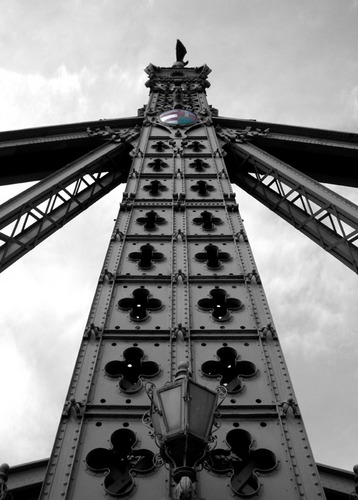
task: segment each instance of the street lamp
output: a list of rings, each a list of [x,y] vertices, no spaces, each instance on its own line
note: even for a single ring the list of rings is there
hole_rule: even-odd
[[[193,491],[192,485],[196,480],[196,470],[203,461],[212,441],[211,429],[218,414],[218,400],[219,396],[223,399],[226,394],[225,388],[219,387],[215,392],[193,381],[190,374],[187,363],[179,363],[178,370],[174,381],[158,389],[151,383],[147,384],[146,389],[148,395],[151,400],[151,408],[144,416],[143,421],[153,429],[153,434],[160,451],[160,455],[163,460],[173,471],[173,479],[184,494],[181,498],[194,498],[188,494],[186,497],[182,489]]]

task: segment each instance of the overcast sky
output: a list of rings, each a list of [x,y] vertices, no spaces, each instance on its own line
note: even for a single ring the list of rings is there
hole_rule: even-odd
[[[0,130],[6,130],[95,119],[134,116],[148,97],[143,69],[150,63],[168,67],[175,61],[175,38],[180,38],[187,48],[190,65],[196,66],[207,63],[212,70],[208,100],[224,116],[253,119],[313,127],[358,132],[358,2],[354,0],[224,0],[137,0],[0,0]],[[0,367],[2,404],[0,432],[0,463],[5,461],[13,465],[49,456],[70,378],[121,195],[118,188],[2,274],[0,281]],[[258,203],[240,191],[237,196],[289,368],[316,460],[322,463],[351,470],[358,461],[357,387],[358,383],[358,339],[357,276]],[[0,203],[19,188],[1,188]],[[354,189],[339,189],[357,204],[358,196]]]

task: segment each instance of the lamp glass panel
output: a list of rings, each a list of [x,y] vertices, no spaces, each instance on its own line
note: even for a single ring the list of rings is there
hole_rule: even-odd
[[[162,409],[164,416],[164,420],[166,428],[168,433],[181,430],[183,428],[182,415],[183,414],[182,409],[183,404],[182,389],[182,384],[170,387],[159,392],[158,391],[158,396],[161,402]]]
[[[188,417],[189,431],[195,435],[203,439],[207,439],[207,437],[210,433],[214,417],[214,413],[217,403],[218,394],[209,390],[190,381],[188,385],[189,398]]]

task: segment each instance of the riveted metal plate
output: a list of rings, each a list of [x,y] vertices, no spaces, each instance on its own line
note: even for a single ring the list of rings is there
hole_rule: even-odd
[[[265,359],[259,339],[245,340],[230,340],[223,338],[221,342],[208,338],[204,340],[192,342],[193,372],[195,373],[197,382],[208,387],[213,390],[225,381],[225,372],[226,366],[223,364],[226,358],[230,364],[233,360],[225,357],[226,355],[225,350],[235,350],[238,382],[235,392],[228,393],[222,405],[235,408],[238,413],[240,413],[239,405],[245,405],[259,407],[259,406],[275,404],[276,399],[270,385],[270,380],[265,362]],[[206,374],[205,364],[202,371],[202,365],[208,361],[216,363],[215,367],[211,362],[211,368],[218,373],[217,379]],[[249,367],[245,366],[242,362],[248,362],[254,365]]]
[[[128,190],[131,192],[135,192],[135,199],[149,199],[153,203],[157,200],[161,200],[166,199],[171,200],[172,198],[173,178],[164,178],[158,175],[157,179],[142,177],[139,180],[135,179],[131,179],[128,183]]]
[[[278,420],[267,420],[261,419],[249,421],[225,419],[217,433],[217,442],[216,449],[229,450],[226,440],[227,432],[238,429],[249,432],[253,440],[248,455],[257,450],[264,449],[275,454],[277,466],[264,472],[256,472],[260,496],[268,500],[287,499],[291,500],[304,498],[321,498],[321,489],[317,486],[315,494],[306,496],[300,488],[300,480],[292,466],[287,442],[282,435],[280,424]],[[242,483],[239,475],[230,477],[233,481],[226,475],[203,470],[200,474],[200,492],[203,498],[218,498],[232,500],[233,492],[231,485],[238,487]],[[246,474],[251,473],[253,467],[248,459],[248,464],[245,470]],[[265,461],[259,465],[265,468]],[[235,498],[241,498],[235,494]],[[239,425],[239,427],[232,426]]]
[[[127,406],[128,408],[139,406],[150,406],[150,401],[145,391],[145,383],[152,382],[158,387],[163,386],[170,378],[170,341],[165,341],[139,340],[125,341],[120,338],[103,341],[100,350],[101,368],[97,370],[93,379],[92,386],[88,401],[89,405],[98,405],[104,409],[108,406]],[[142,369],[134,366],[123,370],[124,361],[129,365],[132,361],[132,350],[142,350],[144,357],[140,360]],[[115,361],[121,362],[121,366],[119,366],[117,375],[116,368],[109,374],[106,372],[106,364]],[[135,384],[130,384],[127,380],[126,374],[131,377],[129,381],[136,380],[129,371],[132,369],[135,370],[135,375],[139,374]],[[159,373],[147,368],[149,362],[158,364]],[[155,376],[146,376],[146,373],[155,373]],[[121,386],[119,381],[123,381]]]
[[[216,206],[209,203],[202,203],[199,207],[195,208],[191,207],[187,212],[187,220],[188,234],[195,236],[203,236],[214,237],[222,235],[232,236],[232,231],[226,211],[222,206],[216,205]],[[204,226],[205,216],[203,220],[203,212],[209,212],[215,218],[210,230],[206,230]],[[217,218],[221,221],[215,220]]]
[[[80,500],[96,500],[107,497],[103,482],[106,474],[106,468],[102,471],[92,471],[86,464],[86,458],[89,452],[97,448],[112,449],[110,438],[113,433],[120,429],[128,429],[134,432],[137,438],[137,442],[133,449],[146,449],[151,450],[154,454],[158,452],[154,440],[150,438],[148,429],[138,420],[131,418],[126,420],[120,417],[100,419],[100,415],[98,418],[85,421],[81,438],[84,444],[76,461],[75,474],[77,475],[75,484],[71,483],[69,498]],[[144,476],[133,474],[134,486],[130,493],[130,497],[134,499],[144,498],[144,495],[147,500],[158,500],[158,491],[162,491],[166,473],[164,467],[152,470],[153,472]]]
[[[149,158],[145,157],[143,161],[143,166],[141,174],[148,175],[148,174],[157,176],[164,175],[173,175],[174,169],[174,165],[173,158],[152,158],[154,157]]]
[[[203,177],[210,175],[217,175],[218,171],[214,159],[210,158],[202,158],[202,159],[195,157],[185,157],[184,161],[185,169],[185,174],[189,176],[192,175]]]
[[[115,285],[112,301],[112,312],[107,319],[106,328],[112,330],[118,330],[118,334],[122,330],[152,331],[168,330],[170,327],[170,320],[169,313],[170,309],[171,285],[167,283],[149,284],[142,285],[138,283],[131,284],[128,279],[128,284],[119,283]],[[158,299],[162,302],[162,306],[160,310],[150,310],[150,305],[148,310],[146,319],[139,321],[135,321],[130,318],[131,310],[121,310],[118,306],[118,301],[126,298],[133,299],[133,291],[140,288],[148,290],[150,294],[149,299]],[[135,306],[134,299],[131,305]]]
[[[234,234],[240,233],[243,230],[246,236],[246,232],[240,215],[238,212],[229,212],[228,216],[229,216],[230,223]],[[243,238],[241,238],[241,243],[243,240]]]
[[[183,149],[184,149],[184,154],[188,155],[193,154],[200,155],[204,155],[210,153],[211,155],[211,150],[209,142],[206,140],[199,139],[195,137],[191,137],[185,145]]]
[[[151,268],[141,267],[141,259],[143,255],[143,249],[148,244],[145,240],[133,241],[129,241],[125,243],[117,274],[131,276],[135,275],[140,276],[153,276],[160,275],[169,276],[171,273],[171,242],[167,241],[154,241],[151,238],[150,244],[153,248],[153,259],[142,263],[142,265],[151,265]],[[161,256],[158,254],[164,254]]]
[[[243,270],[238,258],[236,246],[233,241],[216,242],[209,239],[198,242],[190,241],[188,244],[189,275],[193,276],[231,276],[243,274]],[[212,254],[209,245],[215,246],[217,249],[217,255],[218,259],[213,261]],[[207,267],[214,264],[220,266],[219,268],[215,267],[211,268]]]
[[[195,201],[223,200],[223,195],[221,189],[220,183],[215,179],[208,179],[204,180],[188,178],[185,179],[185,183],[186,199]],[[204,182],[205,186],[200,184]]]
[[[191,284],[190,293],[191,328],[197,330],[204,332],[207,330],[216,330],[218,336],[222,333],[235,331],[239,334],[247,329],[256,329],[256,323],[249,296],[245,285],[239,282],[230,284],[216,280],[212,284],[202,283]],[[230,316],[228,320],[224,321],[219,321],[212,318],[212,311],[206,310],[201,310],[198,305],[198,301],[202,299],[211,299],[210,291],[216,288],[219,288],[227,292],[227,297],[237,299],[241,302],[243,307],[239,310],[234,310],[230,311]]]

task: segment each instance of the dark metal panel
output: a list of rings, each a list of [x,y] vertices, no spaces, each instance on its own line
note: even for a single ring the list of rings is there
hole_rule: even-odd
[[[196,282],[191,285],[191,303],[190,305],[192,330],[198,330],[203,333],[208,330],[218,332],[219,335],[231,332],[239,333],[246,329],[252,330],[257,328],[257,326],[250,301],[249,295],[245,285],[239,280],[229,283],[217,279],[211,283],[204,282],[200,283]],[[218,320],[213,317],[212,312],[215,307],[215,301],[212,302],[212,308],[208,310],[201,309],[198,304],[201,299],[211,299],[210,291],[219,289],[225,291],[228,299],[232,298],[237,299],[243,304],[239,310],[229,310],[228,320]]]
[[[116,406],[120,407],[125,406],[129,408],[139,406],[146,407],[148,404],[148,397],[144,390],[144,386],[149,381],[155,383],[158,387],[162,386],[170,380],[169,360],[170,354],[170,336],[166,331],[166,338],[158,342],[158,339],[149,338],[140,340],[140,347],[138,347],[138,339],[133,332],[116,331],[116,334],[111,335],[112,339],[104,339],[100,349],[101,364],[102,368],[95,375],[92,382],[92,386],[88,401],[88,405],[92,405],[103,408]],[[143,351],[143,360],[144,368],[142,373],[140,373],[136,389],[135,391],[128,381],[128,391],[125,390],[126,384],[126,377],[130,370],[136,371],[134,364],[126,372],[122,370],[121,374],[110,376],[106,371],[106,367],[108,363],[118,362],[130,364],[133,358],[127,353],[133,348]],[[152,377],[146,377],[143,373],[145,373],[145,363],[157,363],[159,369],[159,373]],[[124,378],[124,384],[120,384]]]
[[[244,275],[244,271],[240,264],[237,254],[237,250],[231,235],[229,241],[214,242],[209,239],[201,240],[200,242],[188,241],[188,253],[189,271],[190,275],[198,277],[201,276],[216,276],[219,278],[223,276],[227,277],[231,276]],[[216,251],[218,254],[218,262],[209,262],[204,258],[209,258],[210,245],[214,246],[218,249]],[[220,266],[213,268],[209,266],[214,264]]]
[[[198,374],[197,381],[213,390],[220,384],[225,383],[225,379],[220,378],[225,375],[224,362],[226,359],[231,363],[232,359],[224,358],[227,350],[234,350],[236,358],[238,380],[234,391],[230,392],[230,387],[226,386],[229,391],[226,398],[223,403],[223,408],[227,408],[230,411],[235,411],[239,414],[242,406],[253,407],[260,405],[273,405],[276,403],[275,396],[270,385],[265,363],[264,360],[263,348],[258,337],[251,339],[240,338],[240,334],[236,335],[235,340],[225,338],[225,332],[219,330],[210,336],[203,338],[198,342],[193,343],[193,370]],[[205,373],[205,367],[204,363],[209,363],[214,367],[213,363],[218,363],[216,368],[218,374],[216,378]],[[253,365],[251,371],[242,365],[249,363]],[[220,356],[222,356],[220,364]]]
[[[312,499],[322,497],[322,493],[319,485],[315,486],[312,481],[304,481],[296,462],[289,450],[294,444],[288,441],[283,431],[278,418],[273,414],[271,418],[257,414],[256,418],[250,418],[231,415],[225,416],[223,411],[222,425],[217,432],[217,439],[216,450],[228,450],[227,436],[229,432],[238,432],[238,437],[241,437],[242,433],[248,433],[252,440],[251,445],[247,446],[237,438],[230,451],[232,457],[239,456],[244,457],[245,467],[240,471],[233,468],[231,474],[216,473],[208,468],[201,473],[201,495],[205,498],[217,498],[228,499],[246,497],[244,488],[241,495],[234,495],[234,491],[241,487],[251,476],[251,489],[247,488],[246,493],[252,496],[257,487],[257,494],[268,500],[303,498]],[[260,472],[255,479],[253,461],[255,450],[265,450],[260,466]],[[274,454],[273,463],[267,459],[269,454]]]
[[[141,280],[132,283],[130,275],[125,282],[120,282],[116,284],[113,292],[112,305],[105,327],[106,329],[115,330],[129,330],[134,329],[139,332],[161,330],[159,331],[170,331],[170,318],[168,314],[171,296],[171,291],[170,282],[158,279],[156,279],[156,283],[150,282],[143,285]],[[159,310],[154,309],[149,306],[146,312],[146,318],[142,320],[132,319],[131,314],[135,305],[133,292],[138,289],[146,289],[149,293],[149,299],[157,299],[161,301],[162,305]],[[127,299],[131,301],[132,306],[127,306],[131,308],[123,309],[118,306],[118,302],[123,299]]]

